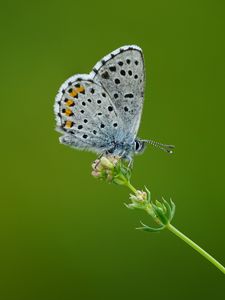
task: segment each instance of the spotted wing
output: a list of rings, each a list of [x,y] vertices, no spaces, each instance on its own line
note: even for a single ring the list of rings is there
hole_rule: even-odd
[[[144,91],[145,75],[143,55],[142,50],[136,46],[124,46],[114,51],[105,57],[99,62],[95,66],[90,74],[94,81],[100,83],[110,96],[116,108],[119,115],[123,121],[124,139],[129,143],[135,139],[139,126],[143,104]]]
[[[54,110],[55,112],[58,131],[64,134],[60,139],[61,143],[63,143],[79,149],[84,149],[100,153],[110,149],[117,133],[117,128],[121,125],[121,121],[117,115],[115,106],[112,102],[109,95],[101,85],[93,81],[89,75],[75,75],[67,80],[61,87],[56,97]]]

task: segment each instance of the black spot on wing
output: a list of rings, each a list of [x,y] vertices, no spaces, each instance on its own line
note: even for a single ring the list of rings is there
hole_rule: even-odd
[[[131,93],[127,94],[125,94],[124,97],[127,98],[133,98],[135,96]]]
[[[109,79],[109,77],[110,77],[108,72],[106,70],[105,72],[101,74],[101,77],[104,79]]]
[[[109,66],[109,70],[112,72],[116,72],[116,67],[115,66],[111,66],[110,68]]]

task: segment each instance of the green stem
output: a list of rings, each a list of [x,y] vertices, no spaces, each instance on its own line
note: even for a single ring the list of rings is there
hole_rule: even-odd
[[[128,181],[127,180],[126,185],[132,192],[136,194],[137,191],[133,185]]]
[[[185,242],[191,247],[199,253],[209,261],[222,272],[225,274],[225,267],[221,264],[209,254],[199,246],[190,239],[169,223],[166,226],[166,228],[172,232],[174,234]],[[125,184],[135,195],[137,191],[133,185],[128,181],[127,180]],[[153,217],[156,222],[156,219],[153,215]],[[152,217],[152,210],[150,214]],[[148,210],[147,212],[149,213]]]
[[[195,243],[190,239],[173,226],[174,225],[169,224],[165,227],[169,230],[185,242],[195,250],[198,252],[215,266],[221,271],[225,274],[225,267],[216,260],[209,254]]]

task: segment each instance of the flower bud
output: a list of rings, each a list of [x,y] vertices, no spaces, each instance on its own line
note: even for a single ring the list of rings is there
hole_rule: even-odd
[[[107,158],[103,156],[100,160],[101,165],[103,168],[112,170],[115,166],[111,161],[112,161],[112,159]]]
[[[130,199],[132,203],[130,204],[129,204],[132,208],[145,209],[146,209],[146,206],[149,205],[148,196],[146,192],[144,191],[137,190],[135,194],[131,194],[130,197]]]
[[[137,190],[135,195],[130,194],[132,195],[130,195],[130,200],[133,202],[145,202],[147,199],[147,193],[144,191]]]
[[[98,178],[99,178],[100,174],[100,172],[93,170],[91,174],[92,174],[93,177]]]
[[[96,160],[92,165],[92,175],[96,178],[108,181],[108,182],[112,182],[119,185],[126,185],[130,178],[130,172],[129,168],[125,165],[122,162],[120,157],[116,156],[102,156],[101,158]]]

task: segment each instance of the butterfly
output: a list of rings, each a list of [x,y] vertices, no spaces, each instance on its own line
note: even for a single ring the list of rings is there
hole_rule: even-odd
[[[139,139],[137,135],[140,123],[144,99],[145,73],[144,61],[142,49],[135,45],[120,47],[106,56],[97,63],[89,74],[78,74],[71,77],[62,84],[55,99],[54,111],[56,118],[56,130],[63,134],[59,139],[62,144],[70,146],[77,149],[92,151],[100,155],[109,154],[121,157],[126,160],[131,161],[134,154],[143,152],[146,144],[150,144],[159,148],[171,154],[174,146],[162,144],[151,140]]]

